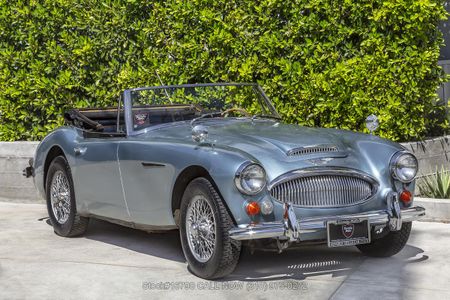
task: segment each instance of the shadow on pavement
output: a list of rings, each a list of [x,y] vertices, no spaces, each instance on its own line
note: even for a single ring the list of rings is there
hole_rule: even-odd
[[[285,250],[281,255],[274,251],[255,251],[253,255],[245,247],[242,253],[239,264],[233,273],[220,281],[267,281],[291,279],[296,280],[303,280],[307,278],[322,275],[331,275],[332,277],[349,276],[366,261],[379,261],[380,266],[386,266],[386,271],[393,268],[400,272],[406,264],[427,260],[429,256],[419,254],[424,253],[422,249],[408,245],[396,256],[389,258],[368,258],[362,255],[355,247],[329,248],[325,245],[307,245]],[[185,259],[181,247],[178,230],[174,230],[161,233],[148,233],[143,231],[125,227],[100,220],[91,219],[87,233],[84,237],[90,239],[117,246],[148,255],[184,263]]]
[[[84,237],[90,239],[125,248],[137,252],[162,258],[179,262],[185,262],[185,261],[178,235],[178,230],[173,230],[162,233],[151,233],[114,224],[104,221],[91,218],[88,229]]]
[[[407,263],[429,259],[424,254],[420,259],[413,260],[418,254],[423,253],[422,249],[412,246],[407,245],[400,254],[391,258],[369,258],[362,255],[356,247],[334,248],[329,248],[325,245],[315,245],[313,246],[304,246],[293,249],[289,249],[280,254],[273,252],[256,252],[252,256],[249,252],[244,252],[236,269],[226,280],[255,281],[294,279],[292,280],[302,280],[316,276],[325,275],[331,275],[332,277],[349,276],[365,262],[369,260],[379,261],[381,265],[386,265],[387,269],[392,270],[392,267],[400,271]]]
[[[364,258],[356,248],[329,249],[326,245],[308,245],[285,250],[281,253],[265,251],[256,251],[253,255],[246,251],[242,253],[240,261],[234,273],[226,279],[229,280],[252,281],[266,281],[291,279],[300,280],[319,275],[330,274],[334,277],[345,276],[350,273],[363,262]]]

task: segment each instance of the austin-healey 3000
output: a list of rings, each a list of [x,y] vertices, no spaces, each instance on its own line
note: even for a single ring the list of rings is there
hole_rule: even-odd
[[[242,246],[272,247],[279,252],[295,243],[324,242],[330,247],[355,246],[365,255],[381,257],[393,256],[404,247],[409,237],[412,222],[425,214],[424,208],[413,205],[415,178],[418,168],[417,159],[400,145],[374,135],[336,129],[307,127],[283,123],[273,104],[258,84],[216,83],[126,89],[120,96],[116,107],[68,110],[65,114],[66,125],[48,134],[39,145],[24,174],[33,177],[36,188],[46,201],[50,220],[56,234],[66,237],[81,235],[87,230],[89,218],[97,218],[147,231],[179,229],[182,248],[190,271],[199,277],[213,279],[231,274],[238,262]],[[376,118],[372,116],[366,120],[373,131],[376,126]]]

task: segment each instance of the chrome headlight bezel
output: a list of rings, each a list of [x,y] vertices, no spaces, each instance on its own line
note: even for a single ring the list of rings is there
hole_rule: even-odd
[[[264,169],[260,164],[253,162],[248,161],[240,165],[240,166],[236,172],[234,180],[236,186],[238,190],[242,193],[246,195],[252,196],[257,194],[261,192],[266,187],[267,183],[266,173]],[[263,181],[260,186],[257,190],[253,190],[249,189],[249,185],[244,183],[244,180],[248,179],[246,177],[253,168],[258,168],[262,172],[262,176],[260,176]]]
[[[391,174],[393,178],[403,183],[408,183],[412,181],[416,178],[418,171],[418,161],[416,157],[411,153],[407,151],[397,151],[399,152],[395,153],[391,159],[390,164],[390,168]],[[411,166],[408,167],[415,170],[414,171],[413,176],[405,176],[403,172],[402,174],[401,168],[402,168],[406,165],[401,161],[405,160],[406,157],[411,158],[414,162],[415,167]]]

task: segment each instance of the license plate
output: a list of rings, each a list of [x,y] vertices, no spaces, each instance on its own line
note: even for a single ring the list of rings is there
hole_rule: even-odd
[[[351,246],[361,244],[365,244],[370,243],[371,238],[370,233],[370,225],[368,219],[362,219],[358,218],[358,219],[339,220],[327,221],[327,231],[328,247],[332,247]]]

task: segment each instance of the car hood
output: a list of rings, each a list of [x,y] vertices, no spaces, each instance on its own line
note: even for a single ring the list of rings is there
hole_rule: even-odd
[[[198,123],[208,128],[209,135],[208,140],[213,147],[240,152],[251,160],[259,162],[267,169],[271,170],[270,177],[274,177],[290,170],[307,167],[330,166],[348,167],[363,170],[371,175],[378,168],[378,164],[387,165],[392,154],[402,148],[400,145],[376,136],[343,130],[320,128],[316,128],[285,124],[271,120],[227,119],[208,119]],[[141,135],[139,138],[155,140],[170,140],[174,142],[193,143],[191,136],[191,126],[187,123],[178,123],[171,126],[164,126]]]

